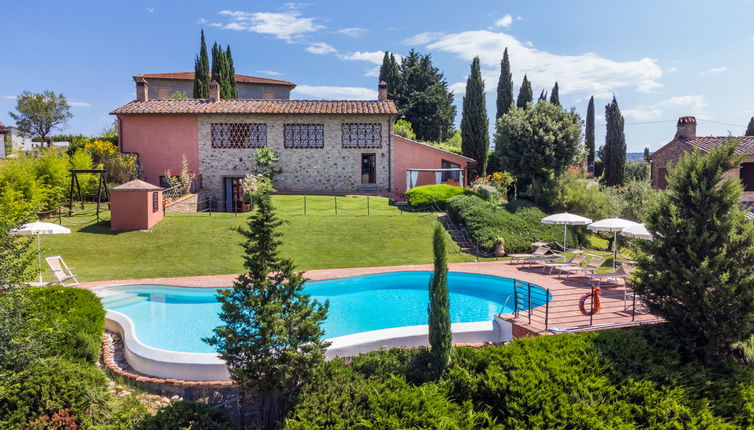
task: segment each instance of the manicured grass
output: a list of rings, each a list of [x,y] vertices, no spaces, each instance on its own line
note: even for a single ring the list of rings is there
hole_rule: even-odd
[[[73,234],[42,236],[43,256],[61,255],[82,281],[240,273],[242,269],[240,236],[234,229],[245,224],[248,214],[213,213],[187,214],[167,213],[165,219],[150,231],[114,232],[109,229],[109,222],[72,227]],[[369,197],[369,217],[364,196],[337,197],[338,215],[335,215],[333,196],[307,196],[307,215],[303,215],[303,196],[274,196],[274,201],[281,217],[288,222],[281,228],[284,234],[282,253],[293,259],[299,270],[432,263],[431,237],[436,218],[434,214],[402,213],[384,198]],[[451,262],[472,260],[471,256],[458,253],[456,245],[449,240]],[[109,212],[103,217],[109,220]]]

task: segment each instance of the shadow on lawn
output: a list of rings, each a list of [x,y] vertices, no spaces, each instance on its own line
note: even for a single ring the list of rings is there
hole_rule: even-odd
[[[101,222],[91,224],[81,228],[77,231],[84,233],[96,234],[113,235],[117,235],[128,232],[124,231],[110,230],[110,221],[99,221]]]

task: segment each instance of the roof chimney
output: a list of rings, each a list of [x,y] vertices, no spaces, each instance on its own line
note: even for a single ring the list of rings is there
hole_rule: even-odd
[[[148,85],[146,81],[142,78],[134,78],[136,82],[136,101],[141,102],[148,101]]]
[[[386,82],[384,81],[380,81],[378,85],[378,101],[384,101],[388,100],[388,86]]]
[[[696,136],[696,118],[693,116],[685,116],[679,118],[677,124],[677,130],[675,138],[684,141],[693,140]]]
[[[221,99],[220,92],[220,87],[217,81],[213,80],[209,85],[209,97],[213,102],[217,102]]]

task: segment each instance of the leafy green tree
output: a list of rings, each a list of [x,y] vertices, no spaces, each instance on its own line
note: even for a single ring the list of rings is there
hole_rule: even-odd
[[[550,103],[560,106],[559,97],[559,87],[557,81],[556,81],[550,95]]]
[[[550,183],[563,174],[567,168],[578,161],[582,155],[581,134],[581,120],[579,115],[572,110],[566,113],[561,107],[548,103],[539,103],[528,109],[515,108],[499,119],[495,139],[495,154],[500,160],[501,169],[509,172],[517,178],[517,189],[526,190],[533,182]]]
[[[588,106],[587,113],[585,129],[585,143],[587,151],[587,163],[590,164],[594,163],[595,157],[595,120],[594,99],[593,95],[590,99]]]
[[[448,270],[444,229],[438,223],[435,227],[433,238],[434,269],[429,286],[429,304],[428,308],[429,322],[430,363],[432,372],[437,376],[443,373],[448,364],[452,347],[452,337],[450,317],[450,302],[447,281]]]
[[[745,133],[745,136],[754,136],[754,117],[752,117],[749,122]]]
[[[412,125],[418,140],[427,141],[444,141],[452,135],[456,111],[453,101],[453,94],[449,89],[443,74],[432,64],[430,54],[421,55],[412,49],[407,56],[402,59],[401,66],[402,82],[400,86],[400,96],[396,99],[400,109],[405,117]]]
[[[612,102],[606,106],[605,110],[606,128],[606,135],[604,149],[604,167],[603,182],[609,186],[619,186],[623,184],[625,179],[626,145],[624,131],[624,119],[620,111],[615,95]]]
[[[237,85],[235,77],[235,71],[234,62],[232,56],[231,50],[228,44],[225,54],[225,58],[227,70],[227,77],[228,83],[226,89],[227,96],[223,96],[223,98],[233,99],[237,99],[238,97]]]
[[[461,126],[462,142],[461,146],[463,155],[474,159],[477,163],[469,173],[471,177],[483,176],[487,160],[487,152],[489,145],[489,129],[484,88],[484,82],[481,75],[479,57],[475,57],[471,65],[471,71],[466,84],[466,91],[463,101],[463,106]]]
[[[401,73],[400,68],[394,54],[387,51],[385,51],[382,64],[379,73],[379,81],[384,81],[388,87],[388,98],[395,101],[398,100],[401,89]]]
[[[193,98],[202,99],[209,97],[209,85],[211,81],[210,74],[210,66],[204,34],[202,29],[201,34],[200,52],[195,59],[193,90]]]
[[[47,141],[48,136],[53,130],[57,129],[64,128],[68,121],[73,116],[70,112],[70,106],[62,93],[58,94],[52,91],[46,90],[41,93],[32,93],[29,91],[24,91],[17,97],[16,112],[9,112],[9,116],[15,121],[18,128],[21,132],[28,135],[37,136],[43,141]],[[47,144],[51,146],[51,141]]]
[[[302,292],[305,281],[302,272],[295,272],[293,261],[278,254],[282,233],[278,230],[283,222],[275,214],[270,195],[272,188],[267,178],[260,174],[256,190],[251,194],[255,209],[249,219],[248,228],[238,230],[244,238],[244,267],[246,272],[238,277],[231,289],[219,290],[218,300],[222,303],[220,318],[225,324],[214,329],[214,335],[204,341],[215,347],[221,358],[227,363],[232,379],[241,387],[259,398],[259,404],[266,405],[259,410],[260,424],[266,428],[273,427],[282,418],[288,403],[308,382],[314,368],[324,360],[324,352],[328,343],[322,340],[324,332],[321,326],[326,317],[329,303],[321,304]]]
[[[412,127],[411,123],[403,119],[400,119],[394,124],[393,133],[399,136],[414,140],[416,139],[416,135]]]
[[[528,80],[527,76],[525,75],[522,82],[519,92],[516,104],[517,108],[526,108],[527,103],[533,103],[533,92],[531,84]]]
[[[512,75],[510,69],[510,64],[507,47],[504,50],[503,58],[501,61],[501,70],[497,88],[497,99],[496,104],[497,110],[495,119],[497,120],[511,109],[513,105],[513,88]]]
[[[668,175],[668,188],[648,207],[646,223],[649,231],[654,234],[654,240],[640,243],[644,252],[638,260],[638,272],[632,285],[652,313],[666,319],[688,352],[708,361],[726,352],[733,343],[749,339],[754,333],[754,225],[747,220],[741,203],[742,186],[738,178],[725,178],[723,174],[740,165],[742,159],[734,155],[738,141],[733,139],[704,155],[697,150],[684,155]]]

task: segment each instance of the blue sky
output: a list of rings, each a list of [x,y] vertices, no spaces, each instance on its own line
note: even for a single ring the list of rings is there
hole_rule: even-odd
[[[113,120],[107,112],[134,99],[133,74],[192,70],[200,29],[204,29],[209,43],[231,44],[237,72],[292,81],[298,85],[294,98],[376,98],[376,70],[385,49],[403,55],[410,49],[431,53],[435,64],[444,72],[460,103],[471,59],[479,54],[486,83],[489,113],[494,115],[494,95],[503,48],[508,45],[516,88],[526,72],[533,83],[535,95],[559,81],[561,102],[584,115],[589,95],[596,95],[598,143],[604,139],[604,106],[614,92],[626,119],[628,151],[655,150],[672,138],[678,116],[696,115],[699,135],[741,135],[754,110],[754,29],[749,22],[754,13],[754,1],[705,2],[701,1],[477,1],[316,1],[304,4],[266,1],[192,1],[170,2],[137,0],[126,2],[78,1],[8,2],[0,8],[0,121],[13,124],[7,113],[15,107],[14,96],[24,90],[39,91],[48,89],[64,93],[72,104],[73,119],[65,132],[94,134]]]

